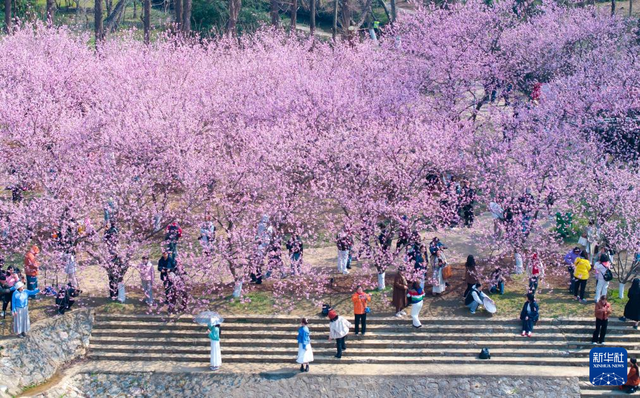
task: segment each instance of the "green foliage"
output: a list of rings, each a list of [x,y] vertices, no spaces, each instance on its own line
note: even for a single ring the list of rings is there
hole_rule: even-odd
[[[203,33],[208,33],[214,30],[223,31],[228,17],[228,13],[224,2],[213,0],[194,0],[192,3],[192,26],[194,30],[197,30]]]
[[[204,35],[209,35],[225,31],[229,16],[227,2],[219,0],[193,0],[192,7],[192,27]],[[270,19],[269,14],[269,6],[268,2],[257,0],[243,1],[237,24],[239,33],[252,32],[259,28],[262,24],[269,23]]]

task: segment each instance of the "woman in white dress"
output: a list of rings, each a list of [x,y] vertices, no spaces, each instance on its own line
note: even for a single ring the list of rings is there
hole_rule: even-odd
[[[434,266],[433,282],[432,293],[434,295],[438,295],[444,292],[446,288],[446,283],[443,278],[442,271],[446,264],[446,261],[440,257],[436,257],[436,263]]]
[[[222,361],[221,362],[220,337],[220,324],[216,324],[208,326],[209,333],[208,336],[210,338],[211,342],[210,367],[211,371],[217,371],[221,365]]]
[[[300,372],[309,372],[309,363],[314,360],[313,355],[310,339],[310,333],[308,327],[308,322],[307,318],[301,318],[301,324],[298,330],[298,336],[297,338],[299,346],[297,360],[296,362],[300,364]]]
[[[63,263],[65,268],[65,272],[67,275],[67,282],[72,284],[75,288],[79,288],[78,280],[76,275],[76,271],[77,265],[75,257],[75,250],[73,249],[69,252],[63,254]]]

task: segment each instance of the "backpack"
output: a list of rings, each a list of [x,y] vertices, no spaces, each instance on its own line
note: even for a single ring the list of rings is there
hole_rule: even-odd
[[[611,281],[613,279],[613,275],[611,270],[610,269],[606,269],[605,274],[604,272],[603,277],[604,281]]]
[[[491,359],[491,356],[488,348],[483,348],[480,353],[479,355],[479,359]]]

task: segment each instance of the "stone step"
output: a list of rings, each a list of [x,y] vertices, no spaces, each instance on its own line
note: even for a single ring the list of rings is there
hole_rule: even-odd
[[[343,359],[338,359],[330,355],[314,355],[315,362],[325,364],[371,363],[380,364],[426,364],[431,363],[436,364],[440,363],[453,364],[467,364],[474,361],[486,365],[497,364],[522,364],[546,366],[588,366],[588,359],[559,357],[542,358],[538,357],[500,357],[489,360],[480,360],[475,356],[431,356],[409,357],[393,357],[351,356],[348,349],[343,355]],[[288,364],[295,363],[296,353],[292,351],[290,355],[267,356],[261,355],[223,355],[223,363],[279,363]],[[104,360],[131,361],[142,360],[146,362],[166,361],[168,356],[131,353],[107,353],[90,351],[88,357],[93,360]],[[204,355],[183,355],[171,357],[171,361],[180,362],[208,363],[210,358],[208,353]]]
[[[521,325],[510,324],[506,325],[490,325],[478,324],[472,328],[462,325],[441,325],[437,323],[423,323],[423,327],[419,330],[412,328],[409,320],[400,325],[367,324],[367,330],[379,332],[387,331],[392,332],[402,331],[429,332],[437,333],[442,332],[455,332],[463,334],[469,334],[479,332],[506,332],[510,331],[521,332]],[[133,329],[160,330],[204,330],[205,326],[192,323],[177,324],[173,323],[149,323],[142,321],[121,322],[115,321],[102,321],[95,324],[94,330],[112,329],[123,330]],[[269,325],[257,323],[234,323],[224,322],[224,331],[244,330],[265,331],[283,331],[296,332],[298,327],[290,324],[279,324]],[[592,333],[594,328],[589,326],[561,327],[549,325],[536,327],[535,333],[559,333]],[[607,331],[608,335],[625,334],[637,334],[640,339],[640,331],[629,329],[623,326],[610,326]],[[322,332],[328,330],[329,323],[309,325],[310,332]]]
[[[617,342],[613,339],[604,343],[602,346],[615,347],[620,347],[629,350],[640,349],[640,341]],[[582,342],[575,341],[567,342],[566,345],[571,349],[581,348],[586,349],[590,349],[595,347],[599,347],[601,345],[593,345],[590,338]]]
[[[503,325],[507,324],[516,325],[522,324],[519,320],[513,318],[481,317],[470,316],[466,318],[439,318],[421,317],[421,321],[427,323],[438,323],[444,325]],[[163,323],[169,322],[180,323],[193,323],[193,316],[185,315],[178,318],[154,315],[97,314],[95,318],[96,322],[109,321],[127,322],[136,321]],[[225,323],[249,323],[298,325],[300,318],[289,316],[230,316],[225,318]],[[541,318],[537,324],[538,326],[549,325],[563,326],[568,325],[594,325],[594,318]],[[369,315],[366,322],[371,325],[378,324],[389,325],[404,324],[411,321],[408,315],[402,318],[391,316],[375,316]],[[309,317],[310,324],[323,323],[328,323],[328,319],[324,317]],[[613,317],[608,325],[632,325],[628,322],[624,323]],[[354,317],[350,314],[344,317],[353,323]]]
[[[480,349],[486,346],[452,348],[448,347],[413,347],[409,346],[397,347],[379,347],[367,348],[349,342],[349,346],[354,348],[352,354],[360,356],[396,356],[400,354],[404,356],[427,356],[440,355],[444,356],[455,355],[473,355],[478,353]],[[196,344],[177,346],[157,346],[135,343],[108,344],[92,343],[89,350],[105,352],[136,352],[176,354],[182,353],[189,354],[204,353],[208,352],[209,342],[200,342]],[[492,353],[501,356],[521,356],[544,357],[556,356],[588,358],[590,350],[568,350],[549,348],[538,348],[523,346],[519,347],[489,347]],[[289,344],[285,347],[275,347],[255,345],[251,348],[251,352],[263,355],[274,355],[291,353],[297,351],[297,344]],[[224,341],[223,352],[242,354],[248,351],[249,347],[236,345],[232,342]],[[335,352],[335,344],[320,345],[314,344],[314,351],[322,352],[327,351]],[[640,350],[631,350],[628,355],[636,356],[640,355]]]
[[[583,388],[581,385],[580,391],[581,397],[600,397],[623,396],[640,396],[640,391],[633,394],[628,394],[620,390],[616,387],[607,387],[605,386],[601,387],[597,386],[585,387]]]
[[[616,387],[608,386],[595,386],[590,383],[588,377],[579,377],[579,384],[581,392],[581,397],[598,397],[607,396],[605,397],[621,395],[622,396],[628,396],[630,395],[620,390]],[[631,394],[631,396],[640,396],[640,392],[635,392],[637,393]]]
[[[362,338],[351,336],[348,339],[349,344],[362,348],[434,348],[463,347],[514,348],[524,347],[544,349],[553,349],[564,348],[564,345],[554,341],[535,341],[528,339],[509,341],[475,341],[462,343],[458,340],[446,340],[434,341],[430,340],[414,341],[369,339],[369,337]],[[107,336],[95,337],[91,338],[91,344],[114,345],[138,344],[148,346],[173,346],[196,345],[209,346],[209,339],[203,334],[195,338],[188,338],[174,339],[170,337],[164,337],[160,338]],[[222,338],[225,345],[237,347],[251,347],[270,346],[274,344],[274,340],[252,338],[242,339],[227,336],[223,334]],[[335,342],[324,339],[313,339],[314,346],[335,346]],[[294,338],[285,342],[276,342],[280,344],[286,344],[293,347],[298,346]]]
[[[447,347],[433,348],[401,347],[386,347],[366,348],[356,345],[352,345],[349,341],[350,354],[356,356],[446,356],[477,355],[481,347],[451,348]],[[132,353],[167,354],[209,354],[209,344],[205,342],[199,342],[199,344],[178,346],[151,346],[143,344],[101,344],[92,342],[90,346],[91,352]],[[540,357],[589,357],[589,350],[570,351],[555,349],[542,349],[524,346],[520,347],[500,348],[490,348],[492,356],[509,357],[521,356]],[[258,354],[267,356],[282,355],[289,355],[297,351],[297,344],[289,344],[284,347],[280,346],[274,347],[256,345],[250,349],[252,354]],[[250,348],[243,346],[235,346],[232,342],[224,341],[222,348],[223,354],[240,355],[248,352]],[[315,353],[326,353],[335,352],[335,345],[313,345]],[[637,356],[640,351],[630,351],[629,355]]]
[[[427,350],[415,348],[384,348],[366,349],[349,345],[351,356],[374,356],[379,357],[400,356],[404,357],[439,356],[472,356],[479,354],[480,348],[444,348]],[[201,344],[196,346],[166,347],[138,345],[102,345],[91,343],[90,352],[135,353],[164,354],[196,354],[205,355],[209,353],[209,345]],[[510,349],[491,349],[492,356],[503,356],[508,357],[519,356],[548,357],[561,356],[565,357],[574,356],[570,353],[552,349],[532,349],[528,348]],[[257,346],[251,349],[251,354],[258,354],[267,356],[290,355],[297,353],[297,345],[289,345],[285,347],[271,347]],[[236,347],[229,344],[225,341],[222,350],[223,354],[242,355],[250,351],[245,347]],[[313,346],[314,353],[336,353],[335,345],[331,346]],[[585,351],[582,356],[589,354]]]
[[[560,344],[556,341],[534,340],[524,337],[510,341],[461,341],[457,339],[436,341],[429,339],[417,341],[413,340],[391,340],[358,336],[350,335],[347,340],[352,344],[365,348],[385,347],[390,348],[415,347],[430,347],[434,348],[464,346],[480,347],[517,348],[523,347],[545,349],[558,349],[589,352],[595,346],[591,344],[590,340],[581,342],[573,341]],[[92,337],[91,343],[110,345],[125,344],[137,344],[151,346],[203,345],[208,346],[209,340],[206,334],[200,334],[193,338],[174,338],[170,335],[163,337],[134,337],[108,336]],[[274,339],[238,338],[233,335],[226,335],[222,336],[226,344],[240,347],[249,346],[269,346],[274,344]],[[626,348],[629,352],[640,348],[640,342],[629,342],[625,343],[615,342],[607,342],[602,346],[612,346]],[[313,338],[313,343],[317,346],[333,346],[335,341]],[[293,338],[283,343],[296,346],[296,340]],[[277,344],[283,344],[279,340]]]
[[[448,333],[430,333],[421,329],[416,332],[411,329],[401,332],[367,332],[366,337],[372,339],[411,340],[418,340],[427,339],[434,340],[485,341],[509,341],[522,339],[519,333],[514,332],[508,333],[478,333],[470,334]],[[91,335],[100,337],[104,336],[137,337],[159,337],[186,338],[198,338],[207,333],[203,327],[202,332],[178,330],[139,329],[135,331],[131,330],[125,331],[116,330],[96,329]],[[294,331],[259,331],[241,330],[232,333],[234,338],[249,338],[259,336],[266,339],[280,340],[285,339],[295,339],[297,335]],[[566,342],[571,341],[590,341],[590,334],[582,333],[535,333],[527,339],[537,341],[541,340]],[[619,342],[638,342],[638,336],[626,334],[613,334],[607,338],[608,343]],[[329,338],[328,329],[323,333],[315,333],[311,335],[311,340],[325,339]],[[226,333],[223,328],[223,335]]]
[[[470,341],[507,341],[520,340],[524,337],[517,333],[480,333],[464,335],[456,333],[441,333],[431,334],[426,332],[416,333],[410,331],[401,333],[377,333],[373,332],[365,334],[367,339],[390,340],[394,341],[401,340],[447,340]],[[136,331],[102,330],[97,329],[91,335],[97,337],[109,336],[130,337],[169,337],[177,339],[184,338],[198,338],[206,335],[206,331],[198,332],[193,332],[178,330],[167,331],[148,329],[140,329]],[[240,339],[244,338],[248,339],[259,336],[263,339],[276,340],[295,340],[297,336],[296,332],[265,331],[234,331],[232,337]],[[535,334],[528,340],[538,341],[540,340],[564,342],[568,339],[580,341],[591,338],[583,334],[564,335],[559,333]],[[312,341],[329,339],[328,329],[323,333],[315,333],[311,335]],[[636,336],[620,335],[611,337],[610,341],[618,341],[637,340]],[[227,335],[223,329],[222,336]],[[355,337],[352,333],[349,337]]]

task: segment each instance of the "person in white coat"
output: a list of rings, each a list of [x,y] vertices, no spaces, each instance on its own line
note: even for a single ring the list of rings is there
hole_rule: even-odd
[[[346,349],[346,345],[345,340],[347,336],[352,325],[345,319],[337,314],[334,310],[330,310],[328,315],[330,320],[330,333],[329,340],[336,340],[337,351],[336,358],[342,358],[342,352]]]
[[[447,264],[444,258],[437,257],[433,269],[433,278],[432,295],[438,295],[444,293],[446,287],[446,283],[443,277],[442,273],[443,269]]]
[[[596,287],[595,302],[597,303],[599,298],[603,296],[607,296],[609,281],[605,280],[605,276],[611,268],[610,257],[606,254],[601,254],[597,261],[595,265],[596,283]]]
[[[208,255],[212,251],[215,240],[216,229],[210,215],[206,213],[204,222],[200,225],[200,238],[199,236],[200,243],[203,249],[203,253]]]
[[[79,288],[79,285],[76,273],[77,269],[77,265],[75,257],[75,250],[72,249],[70,252],[65,252],[63,255],[63,263],[65,268],[65,272],[67,275],[67,282],[72,284],[75,288]]]
[[[522,256],[517,250],[515,253],[515,274],[519,275],[523,273],[524,271],[524,264]]]
[[[144,301],[149,305],[153,305],[153,286],[155,275],[154,265],[149,261],[149,257],[145,254],[142,258],[142,262],[139,270],[141,281],[142,287],[145,297]]]

